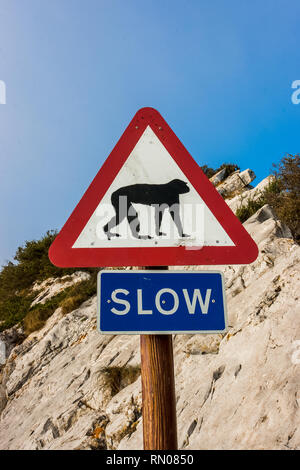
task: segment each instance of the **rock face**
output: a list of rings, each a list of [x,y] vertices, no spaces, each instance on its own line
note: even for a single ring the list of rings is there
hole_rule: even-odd
[[[229,331],[223,335],[176,335],[174,339],[178,432],[180,449],[300,449],[300,398],[299,394],[300,366],[299,356],[300,324],[299,282],[300,274],[300,247],[294,244],[287,228],[278,221],[269,207],[265,206],[243,224],[259,245],[260,255],[252,265],[219,267],[225,274]],[[96,298],[93,297],[76,310],[64,316],[59,308],[41,331],[33,334],[13,349],[1,374],[0,401],[1,418],[0,423],[0,449],[142,449],[142,434],[139,336],[118,336],[100,335],[96,329]]]
[[[246,205],[247,205],[248,201],[251,200],[256,201],[261,196],[263,191],[267,188],[272,181],[272,176],[268,176],[268,177],[261,181],[256,187],[252,189],[244,188],[246,190],[232,198],[228,199],[226,199],[227,204],[228,204],[232,211],[236,213],[237,209]]]
[[[45,281],[41,282],[36,282],[33,286],[33,291],[37,291],[37,296],[32,303],[31,306],[38,304],[43,304],[52,297],[56,295],[63,290],[79,282],[90,279],[90,274],[86,272],[77,271],[71,275],[66,275],[60,278],[50,278]]]
[[[226,177],[226,168],[223,168],[211,177],[210,180],[214,186],[215,186],[221,183]]]
[[[239,194],[243,191],[247,190],[247,187],[256,177],[253,171],[248,169],[241,172],[238,170],[232,174],[227,178],[217,187],[217,191],[225,198],[232,197]]]
[[[25,338],[25,335],[22,327],[20,326],[14,326],[14,327],[7,329],[0,333],[0,341],[4,343],[3,354],[5,354],[6,359],[10,354],[13,348],[18,344],[22,343]]]

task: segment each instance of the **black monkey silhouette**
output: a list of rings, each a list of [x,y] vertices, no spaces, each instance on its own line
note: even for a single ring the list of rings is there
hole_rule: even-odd
[[[117,233],[112,233],[111,229],[121,223],[126,216],[133,235],[133,236],[139,239],[151,239],[151,235],[142,236],[139,234],[140,230],[140,225],[137,212],[131,203],[138,203],[155,207],[155,230],[157,236],[167,235],[160,231],[164,210],[168,209],[173,220],[177,228],[180,237],[188,237],[189,235],[184,234],[180,217],[179,208],[179,195],[191,191],[186,183],[179,179],[175,179],[165,184],[138,184],[122,187],[111,194],[111,202],[114,208],[116,214],[103,228],[109,240],[113,236],[121,236]]]

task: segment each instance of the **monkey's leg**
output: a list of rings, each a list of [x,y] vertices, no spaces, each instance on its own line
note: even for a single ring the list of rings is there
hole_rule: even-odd
[[[127,213],[122,207],[122,204],[119,204],[119,198],[117,197],[113,198],[112,196],[112,204],[114,208],[115,212],[116,215],[112,217],[110,221],[103,227],[103,229],[107,236],[110,241],[111,236],[112,237],[120,237],[120,234],[116,233],[112,233],[111,230],[114,227],[120,224],[125,217]]]
[[[135,238],[142,239],[151,239],[152,237],[148,235],[146,236],[142,236],[139,234],[140,230],[140,224],[137,211],[136,211],[131,203],[128,204],[127,218],[132,234]]]
[[[174,204],[170,209],[170,213],[173,220],[176,226],[180,237],[188,237],[191,235],[184,234],[180,217],[179,208],[179,204]]]
[[[155,232],[157,236],[163,236],[167,234],[165,233],[160,231],[160,229],[164,212],[165,210],[168,206],[165,204],[161,205],[159,205],[155,206]]]
[[[111,232],[110,229],[120,224],[119,219],[117,215],[111,218],[111,219],[103,228],[104,231],[107,236],[108,240],[109,240],[113,237],[120,237],[120,234]]]

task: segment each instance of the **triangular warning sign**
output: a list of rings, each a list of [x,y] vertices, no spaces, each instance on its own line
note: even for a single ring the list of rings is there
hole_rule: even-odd
[[[73,212],[51,246],[49,252],[50,259],[55,265],[63,267],[80,267],[186,265],[247,264],[255,260],[258,254],[258,247],[208,179],[158,112],[152,108],[144,108],[138,111]]]

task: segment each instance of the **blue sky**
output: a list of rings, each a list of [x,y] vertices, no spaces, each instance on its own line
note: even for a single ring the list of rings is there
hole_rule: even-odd
[[[257,183],[269,173],[273,162],[277,162],[284,154],[300,152],[300,106],[292,103],[292,81],[300,79],[300,4],[298,0],[254,0],[250,1],[236,0],[151,0],[0,0],[0,79],[7,83],[6,105],[0,104],[0,193],[0,265],[12,258],[17,247],[26,240],[38,238],[49,229],[61,228],[136,111],[145,105],[158,109],[198,163],[216,167],[225,162],[235,162],[243,169],[250,167],[257,175]]]

